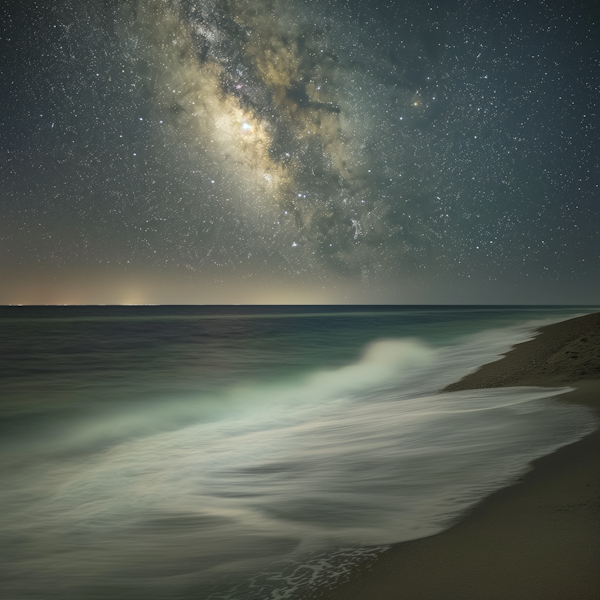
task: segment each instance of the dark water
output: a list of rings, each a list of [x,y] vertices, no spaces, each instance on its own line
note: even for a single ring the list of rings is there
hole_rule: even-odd
[[[0,557],[4,572],[0,580],[0,596],[10,598],[295,598],[390,543],[438,532],[470,504],[520,474],[533,459],[587,433],[595,424],[587,409],[563,405],[549,398],[561,392],[529,388],[438,394],[440,388],[531,336],[532,326],[598,310],[589,307],[175,307],[0,307],[0,479]]]

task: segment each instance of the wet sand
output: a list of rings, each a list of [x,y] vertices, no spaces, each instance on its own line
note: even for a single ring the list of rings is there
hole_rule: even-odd
[[[600,600],[600,430],[534,462],[531,470],[514,485],[504,488],[487,497],[450,528],[437,535],[395,545],[376,560],[356,570],[348,580],[312,596],[312,600]],[[541,328],[534,340],[515,346],[504,358],[484,366],[476,372],[449,386],[444,391],[521,385],[554,386],[568,385],[577,389],[559,397],[560,401],[578,403],[593,407],[600,415],[600,312]]]

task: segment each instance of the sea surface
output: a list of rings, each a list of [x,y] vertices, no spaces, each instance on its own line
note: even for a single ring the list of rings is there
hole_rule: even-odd
[[[0,307],[0,596],[4,599],[98,599],[299,600],[315,586],[331,584],[353,566],[397,542],[434,534],[451,525],[471,504],[522,475],[533,460],[591,432],[598,425],[592,411],[555,400],[568,389],[512,388],[439,394],[440,389],[530,337],[534,327],[597,311],[597,307],[318,306],[252,307],[134,306],[130,307]]]

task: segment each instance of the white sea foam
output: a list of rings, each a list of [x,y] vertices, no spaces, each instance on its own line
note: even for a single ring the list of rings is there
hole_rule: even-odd
[[[306,375],[292,382],[233,389],[219,399],[224,409],[207,413],[205,401],[187,399],[144,410],[136,416],[132,410],[113,444],[93,454],[64,456],[64,451],[103,437],[118,421],[118,414],[94,424],[85,423],[61,440],[55,440],[44,454],[8,473],[1,496],[0,533],[12,551],[2,551],[13,598],[35,598],[43,588],[45,597],[79,598],[92,586],[97,597],[121,597],[130,586],[144,590],[145,597],[167,598],[187,589],[215,598],[245,599],[290,598],[327,577],[335,577],[353,563],[391,543],[437,533],[474,502],[521,474],[532,460],[590,432],[597,425],[587,409],[550,400],[566,389],[512,388],[440,394],[434,391],[532,334],[527,327],[466,337],[459,346],[435,349],[417,340],[387,340],[371,344],[356,364]]]

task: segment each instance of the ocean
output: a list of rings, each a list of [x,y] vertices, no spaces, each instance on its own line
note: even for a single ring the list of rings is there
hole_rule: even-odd
[[[555,400],[568,389],[512,388],[441,394],[438,390],[531,337],[534,327],[597,311],[598,307],[517,306],[157,306],[19,307],[0,307],[0,597],[7,599],[97,599],[300,600],[315,587],[332,584],[349,569],[398,542],[431,535],[446,528],[479,499],[515,480],[530,468],[531,461],[591,432],[598,424],[591,410]]]

